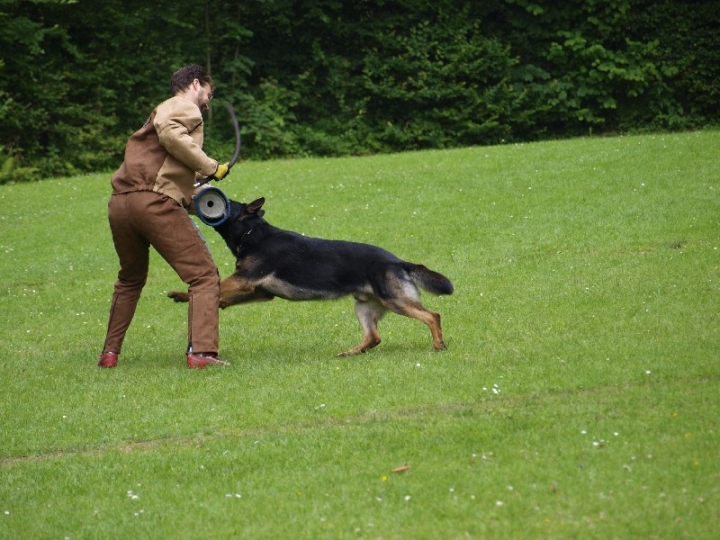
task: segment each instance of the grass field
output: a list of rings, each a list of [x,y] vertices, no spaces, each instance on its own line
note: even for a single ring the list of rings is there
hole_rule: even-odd
[[[590,139],[346,159],[317,159],[239,164],[219,187],[236,200],[265,196],[269,222],[307,235],[372,242],[451,277],[457,290],[451,297],[423,296],[425,305],[442,313],[447,352],[434,353],[428,329],[418,322],[388,314],[379,327],[384,343],[367,354],[342,360],[334,355],[361,341],[351,299],[321,303],[270,302],[221,312],[221,355],[232,362],[230,369],[190,370],[185,368],[186,307],[166,299],[166,291],[183,287],[170,268],[153,253],[151,274],[116,370],[97,369],[117,263],[106,220],[109,174],[0,186],[0,538],[81,538],[496,539],[573,538],[716,539],[720,533],[720,131],[681,134]],[[224,277],[235,263],[215,232],[200,225]]]

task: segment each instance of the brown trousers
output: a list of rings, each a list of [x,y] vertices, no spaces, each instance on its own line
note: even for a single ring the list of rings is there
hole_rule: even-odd
[[[125,335],[134,315],[142,290],[147,280],[149,264],[149,246],[153,246],[188,286],[190,298],[188,313],[188,349],[198,353],[217,353],[219,337],[219,275],[217,267],[203,239],[184,208],[171,198],[151,191],[138,191],[124,194],[113,194],[108,205],[108,214],[114,245],[119,258],[120,268],[114,288],[106,338],[103,352],[120,352]]]

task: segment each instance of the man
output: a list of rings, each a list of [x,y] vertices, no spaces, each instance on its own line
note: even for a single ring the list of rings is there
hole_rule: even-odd
[[[156,107],[143,127],[131,136],[126,146],[124,162],[111,178],[112,192],[108,206],[108,216],[114,244],[121,266],[114,288],[105,343],[98,365],[102,368],[116,368],[124,337],[132,319],[148,274],[150,245],[154,247],[189,287],[187,364],[189,368],[229,365],[218,357],[219,325],[219,275],[217,267],[202,237],[190,218],[186,209],[191,208],[196,179],[208,176],[220,181],[229,173],[229,167],[210,158],[203,152],[203,111],[207,110],[214,91],[214,82],[202,66],[191,64],[174,73],[171,82],[172,97]]]

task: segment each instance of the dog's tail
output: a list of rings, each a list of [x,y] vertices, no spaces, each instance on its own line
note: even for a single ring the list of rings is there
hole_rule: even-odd
[[[412,280],[417,286],[435,295],[449,295],[453,293],[454,287],[451,281],[443,275],[429,269],[423,265],[419,264],[408,264],[406,269]]]

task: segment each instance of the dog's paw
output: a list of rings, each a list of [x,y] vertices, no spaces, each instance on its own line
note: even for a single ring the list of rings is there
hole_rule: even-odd
[[[189,294],[186,292],[176,291],[172,291],[168,293],[168,297],[173,299],[176,302],[188,302],[189,300]]]

